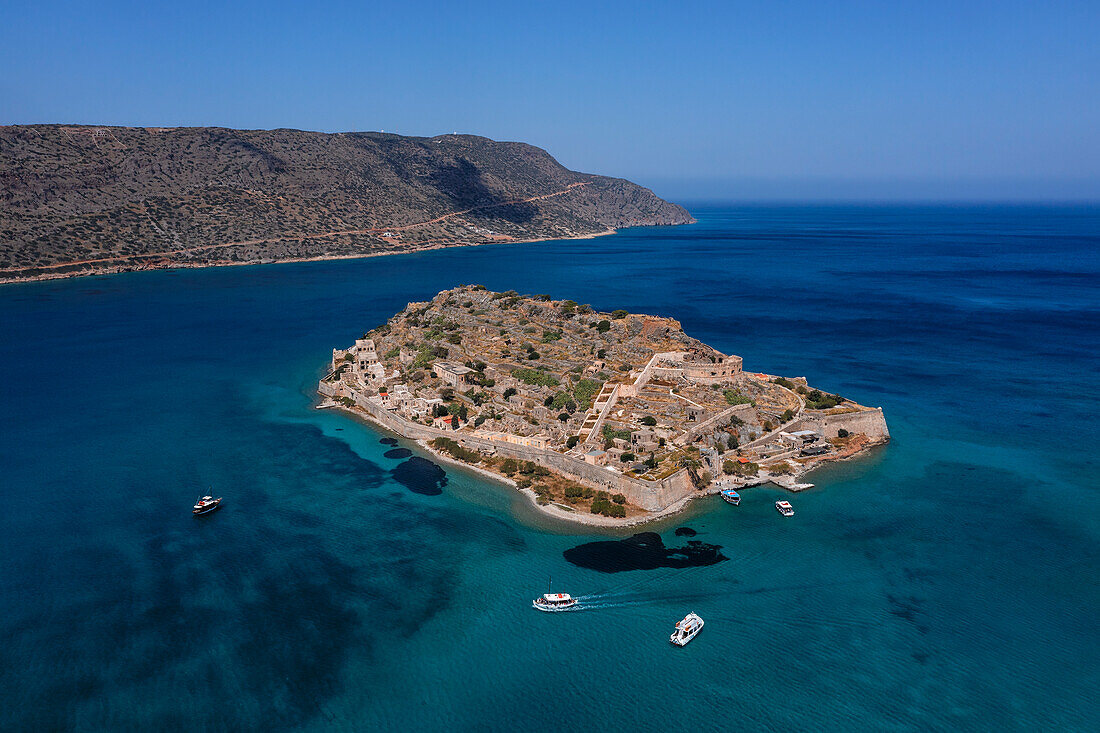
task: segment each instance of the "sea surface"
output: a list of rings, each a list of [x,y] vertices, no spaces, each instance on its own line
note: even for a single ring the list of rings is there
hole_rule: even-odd
[[[0,287],[0,730],[624,730],[1097,730],[1100,722],[1100,512],[1096,454],[1100,429],[1100,209],[1095,207],[694,206],[695,226],[634,229],[592,240],[465,248],[362,260],[141,273]],[[811,384],[884,409],[894,439],[888,446],[810,475],[817,488],[791,497],[795,518],[777,515],[778,488],[748,489],[739,508],[711,497],[642,530],[600,532],[544,518],[513,491],[453,465],[437,468],[416,447],[335,411],[315,410],[315,385],[332,353],[406,305],[463,282],[675,317],[693,337],[743,357],[747,369],[809,378]],[[583,611],[542,615],[529,606],[552,576],[554,589],[586,598]],[[682,650],[667,642],[675,622],[692,610],[706,619],[702,634]],[[716,546],[724,561],[696,565],[673,551],[691,541]],[[198,520],[189,511],[197,494],[224,495],[224,509]],[[647,530],[648,555],[621,539]]]

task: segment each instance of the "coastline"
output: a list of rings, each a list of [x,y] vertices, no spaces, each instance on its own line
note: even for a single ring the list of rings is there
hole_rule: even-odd
[[[199,262],[156,262],[130,265],[122,264],[105,265],[82,270],[59,272],[45,272],[27,277],[10,276],[0,273],[0,285],[35,282],[163,270],[272,265],[296,263],[361,259],[423,252],[443,249],[475,247],[489,245],[527,244],[556,241],[585,240],[615,234],[619,229],[610,228],[603,231],[567,237],[515,239],[479,242],[427,243],[392,250],[357,254],[325,255],[249,261],[215,260]],[[104,258],[103,262],[159,257],[158,253],[125,255],[114,258]],[[44,266],[55,269],[80,266],[80,262]],[[21,268],[10,268],[7,272],[38,269],[34,267]],[[220,245],[209,245],[214,249]]]
[[[637,526],[678,514],[695,500],[716,495],[721,491],[716,485],[704,491],[684,497],[658,511],[622,519],[584,512],[579,508],[569,511],[554,503],[538,505],[536,493],[530,489],[519,489],[514,480],[477,465],[464,462],[434,449],[424,439],[411,439],[396,433],[392,433],[404,440],[411,440],[420,448],[440,461],[464,468],[519,492],[524,495],[534,508],[548,516],[580,525],[613,529]],[[353,417],[357,417],[390,433],[394,432],[366,412],[326,400],[314,405],[314,409],[336,409]],[[819,467],[852,459],[863,454],[865,448],[848,455],[835,457],[816,463],[808,469],[788,475],[793,479],[800,479]],[[797,493],[802,490],[778,482],[776,476],[767,474],[738,488],[743,489],[768,484],[792,493]],[[886,444],[882,442],[869,445],[864,448],[878,447]]]
[[[452,464],[474,472],[523,494],[534,508],[548,516],[582,525],[609,528],[621,528],[639,525],[679,513],[694,499],[710,495],[717,492],[702,493],[698,496],[688,496],[659,511],[622,519],[578,511],[567,511],[552,504],[538,505],[535,493],[529,489],[519,489],[513,480],[482,467],[464,462],[434,449],[424,440],[415,440],[393,433],[404,440],[411,440],[421,449],[442,462]],[[326,404],[324,401],[314,406],[314,409],[335,409],[352,416],[360,418],[372,425],[391,433],[390,429],[376,420],[367,412],[349,408],[337,403]]]

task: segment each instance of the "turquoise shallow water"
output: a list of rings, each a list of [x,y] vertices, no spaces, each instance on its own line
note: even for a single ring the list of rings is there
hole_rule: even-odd
[[[694,207],[699,225],[631,230],[597,240],[455,250],[357,261],[148,273],[0,288],[0,380],[5,386],[0,466],[6,511],[0,517],[0,730],[514,729],[560,725],[588,730],[1096,729],[1100,655],[1100,517],[1093,446],[1100,429],[1100,211],[1092,207]],[[585,542],[617,538],[546,520],[507,490],[450,465],[441,494],[417,494],[395,479],[382,434],[341,414],[313,410],[313,388],[329,352],[412,301],[467,281],[677,317],[691,335],[744,357],[747,369],[786,373],[885,409],[894,438],[887,448],[814,474],[815,490],[795,496],[796,518],[784,521],[774,512],[775,489],[751,490],[736,510],[712,498],[652,527],[669,547],[685,543],[673,530],[688,525],[730,560],[706,567],[603,573],[571,565],[562,552]],[[550,573],[561,591],[593,595],[591,611],[547,616],[529,608]],[[708,621],[703,633],[684,650],[667,644],[673,623],[693,609]],[[194,520],[189,505],[209,485],[227,498],[224,511]]]

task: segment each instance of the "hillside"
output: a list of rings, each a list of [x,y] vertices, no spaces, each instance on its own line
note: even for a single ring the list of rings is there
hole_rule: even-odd
[[[381,133],[321,133],[293,130],[249,131],[218,128],[135,128],[40,125],[0,127],[0,281],[154,268],[373,255],[441,246],[592,236],[622,226],[676,224],[693,221],[684,209],[627,180],[573,172],[536,146],[466,135],[420,138]]]

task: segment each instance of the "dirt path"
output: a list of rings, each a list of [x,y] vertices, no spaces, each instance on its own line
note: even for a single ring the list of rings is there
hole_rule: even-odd
[[[16,273],[26,270],[49,270],[84,265],[123,261],[136,259],[161,258],[208,250],[261,244],[270,242],[320,239],[337,236],[369,234],[403,231],[440,222],[477,211],[499,207],[532,202],[562,195],[568,193],[576,188],[589,185],[588,181],[572,183],[562,190],[534,197],[487,204],[449,213],[429,220],[398,226],[351,230],[341,230],[317,233],[285,235],[250,240],[208,245],[165,251],[113,256],[102,258],[63,262],[55,264],[2,269],[0,274]]]

